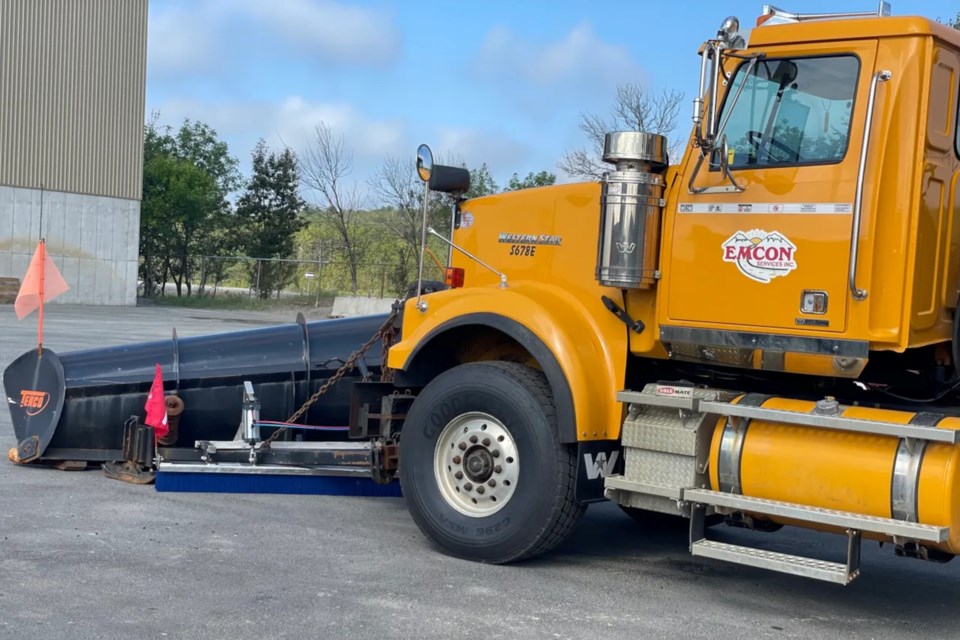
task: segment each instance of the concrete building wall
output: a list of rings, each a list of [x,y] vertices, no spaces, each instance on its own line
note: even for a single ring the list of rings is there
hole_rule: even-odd
[[[135,305],[142,167],[142,138],[145,96],[147,0],[1,0],[0,5],[0,276],[22,277],[40,235],[47,238],[48,250],[72,289],[58,301],[96,304]]]
[[[48,252],[71,288],[53,302],[107,305],[135,305],[138,261],[139,202],[134,200],[79,194],[0,186],[0,274],[21,277],[26,271],[41,233],[46,239]]]

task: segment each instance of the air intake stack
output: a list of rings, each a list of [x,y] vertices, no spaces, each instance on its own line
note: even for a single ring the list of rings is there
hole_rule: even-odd
[[[646,289],[654,286],[656,279],[660,222],[663,204],[664,179],[662,174],[668,164],[665,138],[657,134],[638,132],[614,132],[605,135],[603,161],[615,165],[615,170],[605,173],[602,180],[601,221],[596,278],[602,285],[626,289]]]

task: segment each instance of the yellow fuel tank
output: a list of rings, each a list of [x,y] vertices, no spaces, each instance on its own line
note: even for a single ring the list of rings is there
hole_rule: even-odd
[[[895,437],[814,428],[754,419],[736,429],[727,419],[720,419],[712,437],[709,474],[712,489],[742,495],[950,528],[950,538],[933,547],[952,554],[960,554],[960,445],[902,439]],[[859,407],[845,407],[838,415],[848,418],[892,423],[921,425],[952,430],[960,429],[960,418]],[[784,398],[748,396],[737,399],[741,403],[752,402],[754,406],[804,413],[813,413],[816,403]]]

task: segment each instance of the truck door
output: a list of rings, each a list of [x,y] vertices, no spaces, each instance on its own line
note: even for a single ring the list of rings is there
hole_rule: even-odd
[[[737,325],[743,328],[788,329],[792,332],[843,332],[850,295],[847,276],[851,245],[851,226],[867,101],[876,52],[876,41],[860,41],[841,46],[825,45],[814,52],[788,47],[768,51],[749,71],[745,61],[735,69],[718,117],[727,142],[727,159],[733,176],[746,189],[737,193],[720,170],[718,154],[697,175],[690,190],[685,185],[677,198],[669,261],[664,274],[668,290],[667,321],[701,325]],[[688,177],[697,157],[688,153]],[[738,100],[731,99],[743,85]]]

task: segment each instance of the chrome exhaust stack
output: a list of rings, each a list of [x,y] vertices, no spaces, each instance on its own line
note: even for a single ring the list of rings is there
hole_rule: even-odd
[[[662,174],[668,165],[666,137],[657,134],[637,132],[614,132],[605,135],[603,161],[615,165],[615,170],[605,173],[602,179],[601,216],[596,278],[602,285],[626,289],[647,289],[654,286],[657,278],[658,247],[665,181]]]

